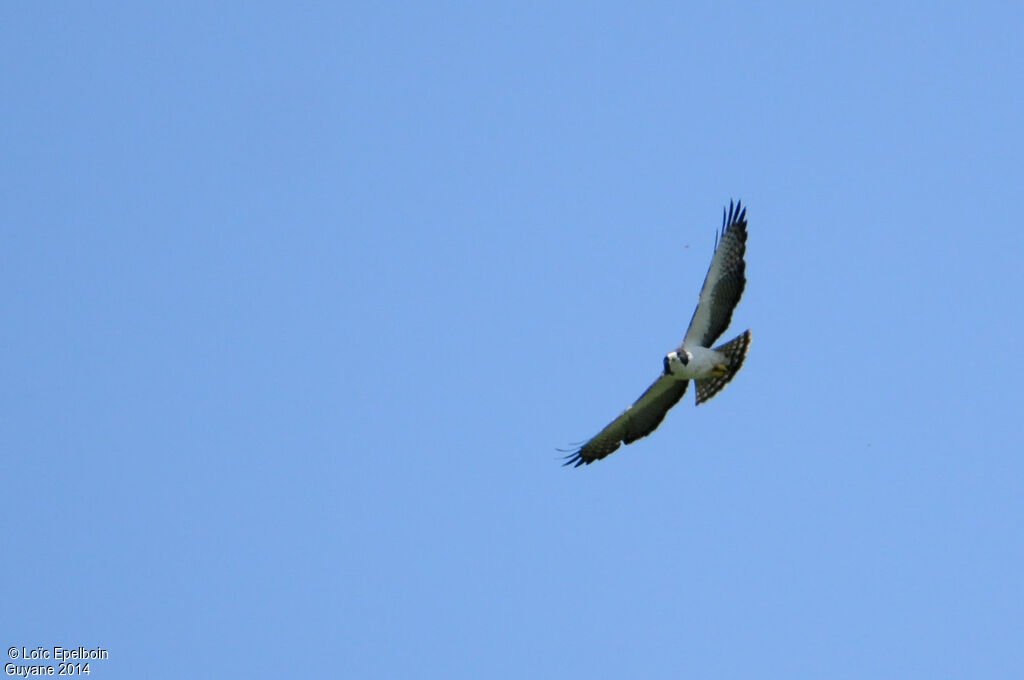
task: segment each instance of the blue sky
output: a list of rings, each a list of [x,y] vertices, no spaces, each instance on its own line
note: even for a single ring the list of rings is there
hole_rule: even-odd
[[[5,3],[1,11],[0,295],[3,600],[0,641],[10,646],[105,647],[112,658],[92,665],[93,678],[257,677],[646,678],[1017,678],[1024,674],[1024,585],[1021,309],[1024,275],[1018,201],[1024,178],[1022,7],[1009,3],[662,3],[237,3]],[[740,375],[713,401],[694,409],[692,389],[653,435],[586,469],[561,469],[558,448],[591,437],[659,375],[662,356],[682,339],[711,255],[715,228],[730,197],[749,205],[748,286],[726,338],[752,328],[753,348]]]

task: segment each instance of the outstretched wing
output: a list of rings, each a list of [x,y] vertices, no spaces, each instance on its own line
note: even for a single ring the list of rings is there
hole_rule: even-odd
[[[745,286],[745,263],[744,258],[747,233],[746,211],[738,201],[735,206],[730,202],[728,213],[723,212],[723,223],[720,238],[716,237],[716,248],[700,294],[699,301],[682,345],[710,347],[728,328],[733,312],[741,297]]]
[[[605,457],[619,448],[620,443],[628,444],[653,432],[663,420],[667,412],[681,399],[687,388],[688,381],[676,379],[668,375],[663,375],[644,392],[639,399],[595,436],[574,453],[569,456],[564,464],[578,466],[591,463]]]

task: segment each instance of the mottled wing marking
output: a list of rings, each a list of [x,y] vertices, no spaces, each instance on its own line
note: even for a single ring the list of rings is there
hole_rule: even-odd
[[[716,237],[716,248],[699,297],[698,303],[682,345],[710,347],[728,328],[733,312],[741,297],[745,286],[745,248],[747,237],[746,209],[738,201],[734,206],[731,201],[728,212],[723,211],[723,223],[720,238]]]
[[[621,443],[629,444],[652,433],[662,421],[667,413],[683,396],[689,382],[685,380],[678,380],[670,376],[664,375],[657,380],[628,408],[600,432],[567,458],[564,464],[578,466],[591,463],[605,457],[619,448]]]

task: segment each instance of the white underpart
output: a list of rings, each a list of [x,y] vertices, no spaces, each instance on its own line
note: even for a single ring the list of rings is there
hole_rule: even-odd
[[[699,379],[711,377],[714,366],[729,362],[724,354],[708,348],[696,346],[684,348],[689,361],[684,365],[676,351],[672,351],[668,355],[670,372],[675,376],[681,379]]]

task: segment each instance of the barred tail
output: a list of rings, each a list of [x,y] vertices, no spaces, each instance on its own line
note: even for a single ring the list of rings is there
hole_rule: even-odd
[[[751,340],[751,334],[749,330],[729,342],[713,349],[726,355],[728,371],[723,377],[713,377],[694,381],[696,385],[696,404],[698,405],[712,398],[728,384],[740,369],[746,356]]]

